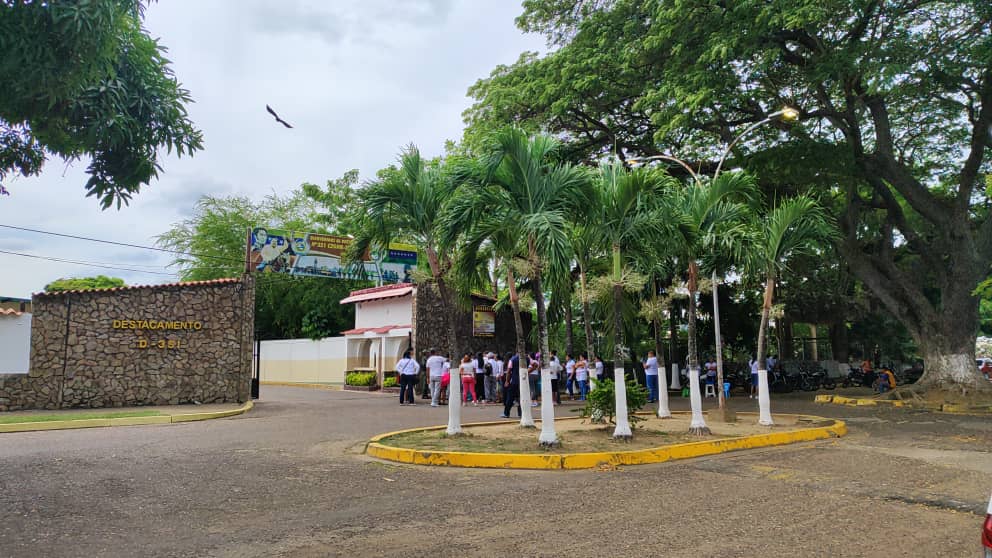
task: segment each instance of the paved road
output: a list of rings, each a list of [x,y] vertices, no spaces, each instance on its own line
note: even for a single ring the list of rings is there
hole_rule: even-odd
[[[263,386],[263,399],[246,416],[190,424],[9,434],[0,435],[0,557],[129,556],[301,557],[306,556],[672,556],[676,557],[825,556],[975,556],[978,551],[978,527],[992,483],[992,420],[890,410],[874,411],[814,405],[799,398],[772,400],[776,411],[814,412],[848,419],[851,435],[841,440],[672,463],[598,471],[562,472],[470,470],[405,466],[378,462],[362,455],[365,438],[386,430],[445,422],[445,408],[399,407],[395,399],[377,395]],[[465,421],[494,418],[498,410],[466,408]],[[742,411],[754,402],[733,398],[732,404]]]

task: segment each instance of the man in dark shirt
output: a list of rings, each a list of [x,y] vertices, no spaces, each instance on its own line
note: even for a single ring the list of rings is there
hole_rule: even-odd
[[[500,418],[510,418],[509,413],[513,406],[515,399],[517,403],[517,416],[520,417],[522,412],[519,399],[520,373],[520,362],[518,354],[514,354],[509,359],[509,364],[504,375],[505,398],[504,399],[504,411]]]

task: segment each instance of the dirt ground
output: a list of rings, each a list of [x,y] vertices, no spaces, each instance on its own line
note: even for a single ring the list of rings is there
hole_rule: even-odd
[[[382,432],[446,423],[446,408],[400,407],[396,396],[262,386],[262,398],[251,412],[239,417],[195,423],[0,435],[0,557],[255,557],[392,556],[459,557],[519,556],[616,557],[654,555],[670,557],[962,557],[979,555],[979,531],[992,486],[992,422],[990,418],[812,404],[810,394],[773,395],[772,412],[814,414],[847,420],[849,435],[839,439],[659,464],[601,470],[565,471],[478,470],[404,465],[373,460],[362,453],[369,437]],[[465,409],[464,422],[496,420],[501,407]],[[753,411],[754,401],[732,396],[729,404],[737,411]],[[686,410],[687,401],[674,397],[673,409]]]
[[[742,418],[733,423],[712,421],[708,423],[711,431],[709,435],[696,436],[688,433],[690,417],[684,414],[678,414],[668,419],[660,419],[655,416],[640,416],[633,429],[634,435],[628,442],[611,438],[615,426],[593,423],[586,419],[573,419],[556,421],[555,429],[561,444],[553,449],[541,449],[538,443],[540,421],[536,429],[521,428],[516,420],[502,424],[465,427],[462,435],[448,437],[443,430],[403,433],[383,439],[382,444],[396,447],[443,451],[489,452],[498,453],[528,453],[546,451],[563,454],[589,452],[630,451],[670,445],[793,430],[812,426],[809,422],[797,425],[795,416],[780,416],[773,427],[759,426],[752,417]]]

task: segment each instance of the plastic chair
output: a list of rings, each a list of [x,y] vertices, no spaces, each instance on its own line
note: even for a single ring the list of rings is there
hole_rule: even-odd
[[[731,384],[730,382],[724,382],[723,386],[724,390],[724,397],[726,398],[730,398]]]
[[[705,397],[716,397],[715,389],[715,385],[708,382],[705,386]]]

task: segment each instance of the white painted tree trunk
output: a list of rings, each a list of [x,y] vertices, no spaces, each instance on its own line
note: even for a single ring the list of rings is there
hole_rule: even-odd
[[[632,433],[628,417],[628,410],[625,380],[625,376],[623,367],[614,368],[615,393],[616,401],[615,400],[616,413],[615,417],[616,425],[613,435],[614,438],[632,438]]]
[[[758,369],[758,392],[759,414],[759,425],[772,426],[773,422],[770,410],[770,399],[768,383],[768,374],[766,370]]]
[[[659,388],[658,409],[657,414],[658,418],[671,418],[672,416],[669,406],[669,401],[668,390],[664,383],[659,381]],[[659,379],[665,379],[666,369],[663,365],[660,369]]]
[[[461,378],[457,369],[452,369],[450,375],[448,405],[449,412],[448,422],[448,426],[446,430],[446,435],[454,435],[462,433],[461,420]]]
[[[690,432],[699,433],[708,433],[709,429],[705,422],[702,410],[699,376],[699,369],[689,369],[690,398],[691,410],[692,411],[690,427]]]
[[[521,366],[517,372],[520,376],[519,381],[520,415],[520,427],[534,428],[535,424],[532,411],[531,402],[531,396],[529,384],[528,371],[527,367]]]
[[[670,385],[670,389],[675,390],[681,390],[682,388],[680,381],[679,367],[677,363],[673,363],[673,373]]]
[[[541,373],[541,417],[542,423],[539,441],[542,446],[553,446],[558,444],[558,438],[555,430],[554,397],[552,387],[552,381],[550,377],[550,370],[547,368],[542,368]]]

